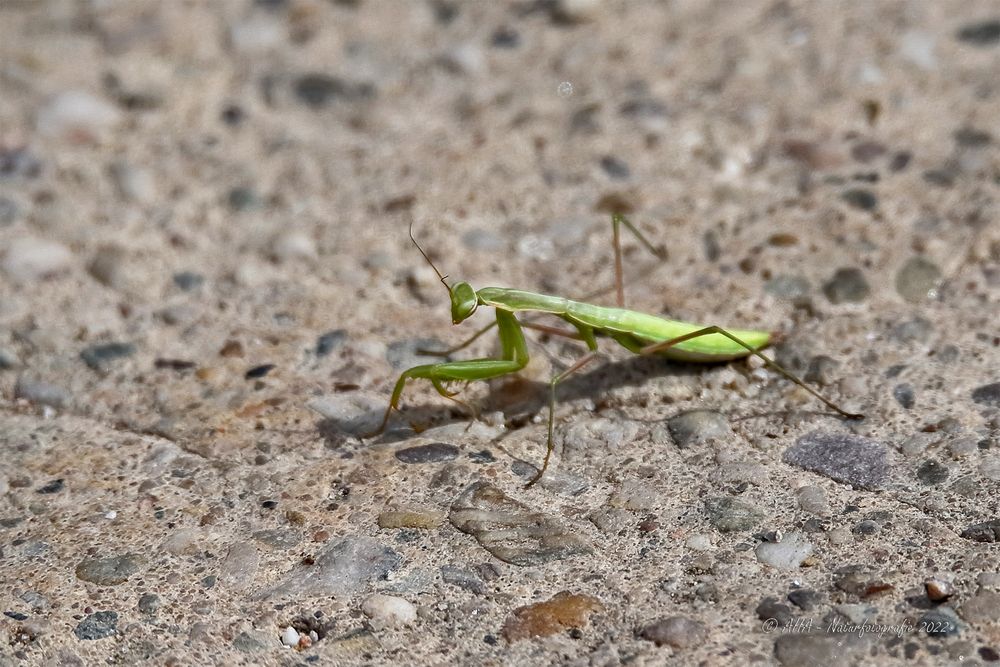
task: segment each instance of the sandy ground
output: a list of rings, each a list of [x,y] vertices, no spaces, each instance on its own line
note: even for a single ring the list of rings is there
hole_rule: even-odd
[[[1000,8],[994,1],[868,2],[233,0],[3,0],[0,5],[0,609],[0,665],[572,664],[991,664],[1000,661],[1000,101]],[[452,329],[446,293],[406,236],[408,224],[448,279],[580,297],[611,285],[610,212],[624,210],[669,256],[663,264],[625,237],[629,307],[692,321],[782,332],[775,356],[864,421],[844,420],[757,361],[705,366],[635,358],[605,338],[602,359],[561,386],[554,464],[538,486],[523,488],[545,453],[546,380],[582,354],[577,343],[529,331],[532,362],[518,377],[469,385],[462,393],[483,415],[469,430],[464,409],[413,381],[383,437],[356,437],[379,420],[399,372],[426,359],[418,348],[456,344],[492,317],[488,308]],[[454,359],[495,354],[495,341],[486,335]]]

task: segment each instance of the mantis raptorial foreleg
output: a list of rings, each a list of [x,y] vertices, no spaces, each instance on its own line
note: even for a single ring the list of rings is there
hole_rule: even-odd
[[[748,350],[753,355],[764,361],[765,365],[774,370],[793,383],[801,387],[832,409],[843,416],[854,419],[863,419],[864,415],[845,411],[810,387],[801,380],[755,348],[718,326],[709,326],[672,339],[644,346],[638,352],[643,355],[655,354],[686,341],[713,334],[722,335]]]
[[[382,421],[377,430],[362,437],[373,437],[384,431],[392,411],[398,408],[400,399],[408,379],[429,379],[438,393],[447,398],[463,403],[446,390],[443,383],[450,381],[463,381],[486,380],[516,372],[524,368],[529,359],[526,344],[521,326],[513,314],[501,309],[496,309],[496,320],[501,347],[501,357],[450,362],[417,366],[403,372],[395,384],[390,401]]]

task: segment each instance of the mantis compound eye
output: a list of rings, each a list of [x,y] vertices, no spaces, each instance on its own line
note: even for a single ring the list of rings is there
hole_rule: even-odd
[[[454,285],[450,290],[452,319],[454,324],[460,323],[472,315],[478,306],[478,300],[475,290],[467,282],[461,282]]]

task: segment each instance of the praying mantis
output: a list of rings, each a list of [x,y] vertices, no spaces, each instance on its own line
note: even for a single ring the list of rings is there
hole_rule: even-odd
[[[465,347],[496,325],[501,351],[497,357],[419,365],[404,371],[396,382],[379,428],[363,437],[374,437],[383,432],[393,410],[397,410],[407,379],[428,379],[439,394],[464,405],[478,418],[473,407],[456,398],[457,392],[448,391],[444,383],[483,381],[518,372],[527,365],[529,358],[523,327],[530,328],[583,341],[589,350],[565,370],[550,379],[549,390],[546,452],[542,466],[525,487],[532,487],[548,469],[553,449],[554,417],[558,384],[598,357],[597,336],[610,338],[631,352],[642,355],[659,355],[676,361],[710,363],[726,362],[751,356],[761,359],[765,365],[802,388],[841,416],[859,420],[864,416],[844,410],[759,351],[774,341],[775,334],[759,330],[725,329],[719,326],[684,322],[660,317],[625,308],[620,230],[624,225],[649,251],[665,260],[665,253],[654,247],[624,215],[614,214],[612,220],[617,306],[608,307],[523,290],[494,287],[475,289],[466,281],[449,284],[414,237],[411,223],[409,231],[410,239],[448,291],[453,325],[458,325],[473,315],[479,307],[493,307],[496,320],[457,347],[434,353],[445,357]],[[569,323],[576,332],[518,320],[517,314],[533,312],[552,315]]]

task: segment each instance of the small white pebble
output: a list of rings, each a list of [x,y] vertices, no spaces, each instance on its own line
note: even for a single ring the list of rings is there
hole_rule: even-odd
[[[110,520],[115,520],[117,517],[117,511],[112,510],[107,512],[104,516],[105,519]]]
[[[281,642],[287,647],[294,647],[298,646],[300,635],[292,626],[287,626],[281,634]]]
[[[389,627],[399,627],[412,624],[417,620],[417,611],[414,605],[402,598],[380,594],[375,594],[368,597],[362,604],[361,609],[363,613],[374,621],[378,621]]]
[[[271,252],[274,259],[281,262],[292,260],[313,259],[317,257],[317,251],[313,240],[303,232],[289,232],[276,237],[272,243]]]
[[[68,269],[72,260],[72,253],[67,247],[57,242],[30,237],[23,237],[12,240],[9,244],[2,263],[2,268],[13,280],[23,282],[35,282]]]
[[[39,133],[45,136],[76,142],[92,142],[97,140],[102,133],[118,124],[122,118],[121,112],[109,102],[83,91],[68,91],[58,95],[39,111],[36,123]]]
[[[686,546],[691,549],[697,551],[707,551],[712,549],[713,545],[710,536],[703,534],[693,534],[686,539]]]

